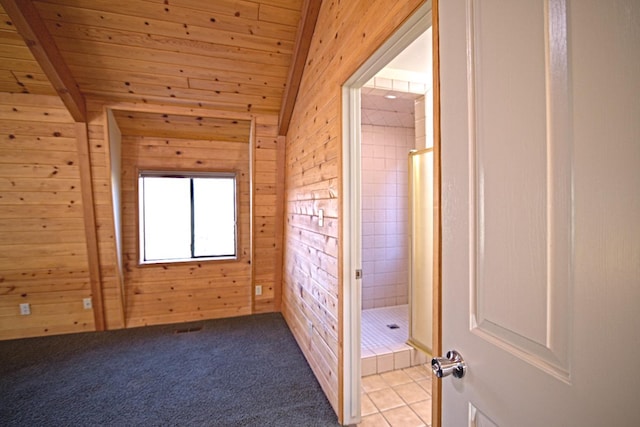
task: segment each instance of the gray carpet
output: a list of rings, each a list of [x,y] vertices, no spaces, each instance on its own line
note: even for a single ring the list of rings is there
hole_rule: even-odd
[[[94,333],[88,333],[5,341],[0,341],[0,424],[4,426],[332,426],[339,425],[332,409],[280,314],[265,314],[227,319]],[[198,328],[202,330],[189,332],[175,332]]]

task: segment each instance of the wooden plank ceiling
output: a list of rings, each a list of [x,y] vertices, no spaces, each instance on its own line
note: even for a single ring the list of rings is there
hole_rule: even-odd
[[[29,93],[41,95],[55,95],[56,91],[20,35],[19,35],[15,26],[2,7],[0,7],[0,91],[12,93]]]
[[[84,96],[111,101],[126,101],[159,104],[178,105],[260,113],[279,114],[296,44],[296,36],[305,0],[34,0],[33,5],[55,43],[63,60]],[[0,37],[0,91],[51,94],[55,91],[18,34],[10,17],[2,10]]]
[[[249,143],[250,122],[243,120],[203,117],[185,116],[169,114],[125,111],[115,110],[114,116],[123,135],[162,138],[171,138],[201,140],[211,140],[229,142]]]

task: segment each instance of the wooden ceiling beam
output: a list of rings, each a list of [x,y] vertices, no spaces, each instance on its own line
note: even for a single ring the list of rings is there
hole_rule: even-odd
[[[68,110],[76,122],[86,122],[86,107],[85,100],[61,55],[55,43],[53,38],[47,30],[45,24],[31,0],[0,0],[0,3],[21,35],[45,74],[59,95]]]
[[[315,28],[322,2],[322,0],[305,0],[302,7],[300,22],[298,29],[290,68],[280,110],[278,132],[279,136],[286,136],[289,126],[295,103],[298,93],[312,38]]]

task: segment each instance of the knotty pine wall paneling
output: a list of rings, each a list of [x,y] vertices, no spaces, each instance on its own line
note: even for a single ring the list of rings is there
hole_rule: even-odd
[[[253,312],[258,313],[278,311],[280,306],[282,255],[283,194],[284,180],[279,178],[278,165],[278,156],[284,157],[284,138],[278,138],[278,115],[258,115],[256,119],[253,172],[254,185],[253,210],[253,242],[254,290],[256,285],[262,286],[262,295],[258,296],[254,294],[254,301]]]
[[[282,297],[282,311],[293,333],[338,416],[342,421],[342,386],[343,358],[341,298],[342,268],[340,211],[342,206],[340,191],[342,187],[341,86],[375,51],[424,1],[418,0],[398,1],[392,0],[365,0],[341,1],[323,1],[286,141],[286,154],[284,256],[284,271]],[[323,228],[317,225],[317,211],[324,208],[325,222]]]
[[[83,298],[91,298],[91,293],[79,166],[76,137],[76,125],[60,100],[52,96],[0,93],[0,339],[18,338],[95,330],[93,310],[83,308]],[[21,315],[19,306],[22,302],[30,304],[31,315]]]
[[[228,317],[249,314],[251,310],[250,210],[249,139],[250,122],[235,124],[244,127],[244,138],[232,141],[227,138],[218,138],[214,127],[210,131],[210,139],[191,139],[167,135],[163,137],[134,135],[135,130],[122,125],[122,190],[124,271],[127,326],[140,326],[157,323],[170,323],[207,318]],[[139,170],[235,171],[237,175],[238,196],[238,259],[226,261],[206,261],[139,265],[137,213],[138,209],[137,174]],[[116,121],[126,120],[127,112],[116,114]],[[167,115],[166,120],[173,124],[174,117]],[[192,117],[193,126],[197,126],[197,119]],[[140,124],[140,120],[129,125]],[[149,131],[147,126],[142,133]]]
[[[103,290],[108,329],[119,328],[119,309],[124,310],[125,323],[127,327],[233,316],[243,314],[275,311],[279,302],[278,255],[282,250],[282,233],[278,234],[277,225],[282,223],[282,213],[277,211],[277,203],[282,201],[282,180],[278,184],[276,169],[278,152],[284,153],[284,142],[279,142],[277,135],[277,115],[255,115],[165,106],[161,107],[128,103],[124,104],[107,104],[91,98],[88,103],[90,123],[90,143],[100,250]],[[253,236],[248,235],[248,227],[243,227],[242,245],[246,252],[240,261],[178,264],[161,266],[138,266],[135,246],[138,232],[135,223],[134,162],[137,167],[207,169],[216,166],[227,168],[241,167],[228,162],[233,158],[247,163],[246,176],[241,189],[247,195],[241,203],[244,223],[252,222]],[[116,264],[117,255],[110,177],[109,147],[106,130],[106,111],[112,107],[122,138],[122,194],[124,259],[123,296],[119,292]],[[222,125],[230,120],[254,122],[255,142],[249,147],[247,132],[241,142],[237,134]],[[248,157],[251,155],[253,187],[249,186]],[[248,198],[250,190],[253,200],[252,218],[248,216],[249,211]],[[254,286],[262,285],[262,295],[255,296]],[[225,151],[216,149],[216,143],[225,145]],[[224,141],[210,139],[217,133]],[[245,147],[241,150],[232,150],[240,145]]]

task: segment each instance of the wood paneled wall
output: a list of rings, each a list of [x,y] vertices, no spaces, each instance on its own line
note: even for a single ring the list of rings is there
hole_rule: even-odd
[[[242,124],[244,138],[232,141],[217,133],[215,128],[209,127],[209,139],[186,139],[169,135],[161,136],[139,136],[131,133],[139,129],[144,133],[153,132],[153,121],[148,127],[142,117],[132,119],[131,124],[139,127],[122,127],[122,188],[124,273],[127,326],[136,326],[242,315],[251,313],[250,219],[249,140],[250,121]],[[238,259],[231,261],[209,261],[138,266],[138,215],[137,170],[170,170],[211,171],[236,171],[238,191]],[[193,117],[193,127],[197,125]],[[171,118],[166,120],[173,123]]]
[[[283,313],[298,342],[335,410],[342,421],[342,355],[341,278],[341,234],[340,213],[342,205],[339,192],[342,187],[341,140],[341,86],[358,68],[423,2],[419,0],[398,2],[394,0],[364,0],[342,1],[323,1],[287,138],[286,151],[286,186],[285,265],[283,283]],[[324,210],[325,219],[323,228],[318,225],[317,213],[320,208]]]
[[[133,164],[141,167],[207,169],[217,166],[242,170],[241,186],[242,258],[236,262],[208,262],[156,267],[152,266],[138,267],[135,249],[135,197],[132,178],[123,190],[124,209],[125,259],[127,266],[122,277],[118,271],[112,193],[110,152],[106,126],[106,105],[100,101],[88,100],[88,122],[92,186],[99,248],[100,280],[107,329],[274,311],[279,310],[282,243],[282,205],[284,181],[278,178],[277,163],[284,155],[284,139],[277,136],[278,117],[274,114],[265,115],[239,114],[247,124],[243,142],[229,142],[236,137],[221,130],[220,121],[211,117],[219,114],[230,123],[237,114],[163,106],[116,105],[122,127],[124,178],[131,177]],[[0,93],[0,318],[0,339],[94,330],[93,311],[83,309],[82,298],[91,297],[75,124],[57,97]],[[32,303],[32,315],[19,315],[19,303]],[[217,128],[224,145],[224,155],[216,147],[214,136]],[[225,157],[240,159],[242,165],[220,160]],[[262,286],[262,295],[254,296],[255,285]],[[179,116],[184,118],[184,126],[176,126]],[[233,145],[244,147],[235,153]],[[154,109],[163,113],[144,113]],[[249,146],[250,132],[254,142]]]
[[[37,95],[0,93],[0,339],[5,339],[94,330],[93,310],[83,308],[83,298],[91,297],[80,178],[75,124],[58,97]],[[31,315],[20,315],[20,303],[30,303]]]
[[[88,102],[91,155],[103,290],[107,329],[165,323],[274,311],[279,307],[278,256],[282,249],[282,231],[278,232],[277,203],[282,200],[283,182],[277,183],[276,164],[279,152],[284,152],[284,147],[277,137],[277,115],[237,115],[220,112],[222,119],[214,119],[216,112],[168,107],[141,106],[134,104],[106,105],[96,100]],[[217,167],[241,170],[244,175],[241,186],[244,197],[241,201],[242,234],[241,239],[241,260],[233,262],[222,261],[141,267],[137,265],[135,211],[135,166],[146,168],[172,169],[179,168],[209,170]],[[106,120],[105,109],[112,106],[122,135],[122,186],[125,271],[121,287],[116,266],[116,251],[113,208],[110,186],[109,144],[106,140]],[[253,128],[247,125],[243,139],[238,141],[237,132],[224,130],[224,122],[244,121],[249,125],[253,119]],[[262,295],[253,297],[255,285],[262,285]],[[249,146],[250,129],[255,133],[253,146]],[[250,210],[249,194],[254,195]],[[162,113],[151,112],[155,108]],[[254,234],[248,234],[251,226]],[[217,131],[219,138],[213,138]]]
[[[281,306],[284,207],[284,163],[285,141],[284,137],[278,137],[278,115],[255,115],[255,143],[252,154],[253,160],[253,256],[252,264],[254,285],[262,285],[262,296],[254,296],[253,307],[253,313],[262,313],[279,311]]]

